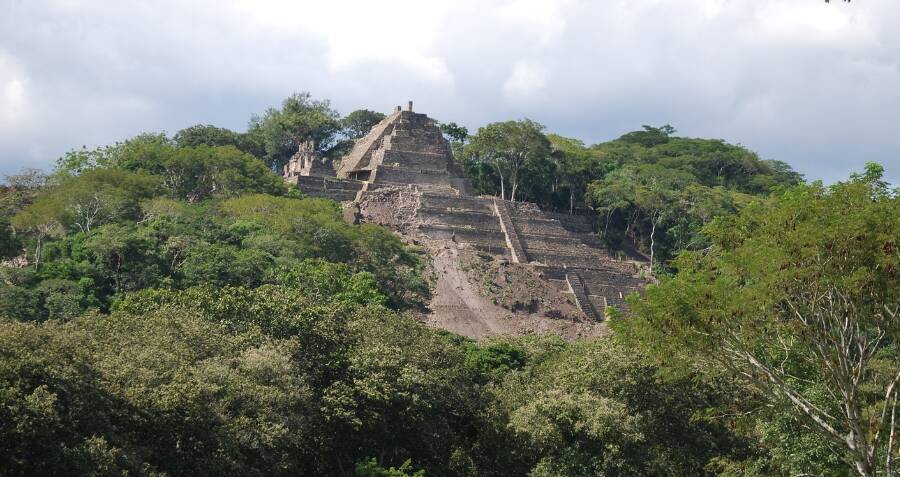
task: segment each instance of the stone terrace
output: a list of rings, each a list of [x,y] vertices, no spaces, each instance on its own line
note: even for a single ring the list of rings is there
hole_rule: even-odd
[[[366,183],[360,181],[339,179],[333,177],[315,176],[295,176],[290,178],[286,179],[289,183],[296,184],[303,193],[311,197],[326,198],[341,202],[352,201],[356,199],[358,193]]]
[[[491,198],[452,195],[444,192],[424,192],[417,214],[420,221],[419,233],[428,238],[468,244],[480,250],[520,263],[529,263],[540,270],[545,278],[556,285],[562,292],[573,293],[580,309],[590,318],[602,320],[607,306],[625,307],[624,297],[643,288],[645,280],[637,276],[641,267],[636,262],[616,260],[599,243],[593,233],[591,218],[542,212],[532,204],[514,203]]]
[[[453,159],[451,151],[436,122],[423,114],[413,113],[411,101],[406,112],[399,107],[356,143],[351,153],[343,158],[336,177],[295,176],[286,178],[308,195],[346,202],[360,200],[369,191],[385,187],[413,187],[421,197],[416,213],[417,233],[425,239],[445,240],[470,246],[498,257],[521,263],[527,263],[541,271],[544,278],[555,285],[564,293],[572,293],[578,306],[587,317],[600,321],[607,306],[625,307],[624,296],[642,289],[646,281],[639,276],[640,262],[617,260],[601,244],[593,231],[592,217],[543,212],[533,204],[516,203],[488,197],[476,197],[469,194],[470,187]]]
[[[576,301],[585,301],[578,296],[583,291],[597,317],[602,319],[602,314],[607,306],[625,307],[624,297],[633,292],[641,290],[646,280],[637,276],[641,267],[634,262],[616,260],[599,242],[593,232],[591,217],[549,213],[541,211],[532,204],[510,204],[511,218],[530,263],[543,271],[545,278],[564,286],[576,295]],[[591,316],[591,310],[580,305],[587,316]]]
[[[493,200],[468,196],[460,196],[432,191],[423,193],[420,207],[417,214],[420,221],[419,232],[424,236],[436,239],[449,240],[470,245],[478,249],[497,256],[509,258],[510,254],[506,242],[506,238],[499,221],[493,210]]]

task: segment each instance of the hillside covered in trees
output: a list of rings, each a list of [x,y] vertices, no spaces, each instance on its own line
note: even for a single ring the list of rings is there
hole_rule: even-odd
[[[900,452],[896,431],[900,351],[900,193],[882,181],[883,168],[875,163],[834,185],[808,184],[784,162],[762,159],[747,148],[717,140],[677,137],[672,126],[648,127],[593,145],[547,132],[538,122],[523,120],[487,124],[473,133],[451,122],[442,126],[458,160],[478,192],[529,202],[560,212],[597,214],[596,233],[611,246],[636,250],[651,258],[659,283],[631,300],[632,313],[611,319],[612,334],[572,343],[551,335],[500,337],[478,342],[421,324],[409,313],[426,305],[430,291],[421,250],[376,225],[345,223],[338,203],[304,197],[275,174],[302,141],[313,140],[324,155],[336,160],[383,115],[362,109],[342,117],[325,102],[300,93],[250,120],[246,133],[200,124],[169,135],[146,133],[103,148],[72,150],[48,173],[29,171],[9,177],[0,195],[0,472],[6,475],[359,475],[363,476],[760,475],[890,476]]]

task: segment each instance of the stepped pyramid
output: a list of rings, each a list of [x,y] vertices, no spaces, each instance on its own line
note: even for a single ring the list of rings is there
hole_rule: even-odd
[[[431,244],[450,244],[454,247],[467,247],[513,263],[526,264],[544,280],[571,299],[588,321],[602,321],[607,307],[625,307],[624,296],[642,289],[646,281],[640,276],[644,267],[640,260],[624,260],[614,256],[598,241],[592,227],[594,217],[559,214],[543,211],[533,204],[507,201],[492,197],[474,196],[436,122],[424,114],[413,113],[411,101],[406,110],[396,109],[355,144],[353,150],[342,159],[336,174],[285,177],[308,195],[343,201],[351,209],[379,194],[389,199],[381,204],[387,216],[410,209],[412,228],[401,229],[389,221],[385,223],[404,235]],[[382,195],[391,191],[399,191],[394,195]]]
[[[375,126],[367,135],[356,142],[351,153],[343,158],[337,174],[339,178],[360,180],[376,185],[414,184],[421,187],[454,188],[458,190],[466,186],[456,165],[449,147],[437,123],[426,115],[412,112],[412,101],[406,111],[397,106],[396,110]]]

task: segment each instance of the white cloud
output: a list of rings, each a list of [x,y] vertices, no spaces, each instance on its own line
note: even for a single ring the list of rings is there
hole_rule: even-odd
[[[413,98],[419,111],[475,129],[489,121],[528,117],[544,123],[552,131],[593,142],[610,139],[644,124],[673,124],[685,135],[720,138],[745,144],[765,157],[786,160],[810,177],[836,181],[868,160],[883,161],[894,181],[900,183],[900,136],[892,132],[900,122],[900,55],[900,2],[889,0],[825,4],[819,0],[519,0],[373,1],[183,0],[52,0],[6,2],[0,16],[0,175],[26,164],[46,166],[69,148],[110,143],[143,131],[175,131],[190,124],[211,123],[242,130],[249,118],[294,92],[309,91],[317,98],[329,98],[342,113],[358,108],[385,110]]]
[[[27,80],[24,69],[19,64],[11,55],[0,51],[0,127],[0,131],[13,129],[26,122],[30,112],[28,93],[26,88]]]
[[[569,0],[513,0],[495,10],[492,14],[496,21],[508,24],[522,29],[538,39],[540,45],[546,46],[559,39],[565,31],[566,25],[564,10],[572,6],[573,2]]]
[[[294,32],[307,32],[323,39],[327,45],[326,60],[332,73],[340,73],[368,63],[385,63],[402,67],[429,81],[451,85],[454,78],[441,58],[434,54],[433,47],[440,24],[446,17],[449,4],[442,2],[427,2],[412,0],[402,0],[391,2],[354,2],[350,1],[300,2],[277,0],[237,0],[237,10],[255,21],[257,28],[275,28],[288,37]]]
[[[767,4],[756,12],[754,29],[751,34],[760,41],[778,45],[816,44],[823,45],[834,45],[843,48],[872,46],[874,42],[874,33],[867,17],[847,8],[825,8],[813,2],[777,2]]]
[[[519,61],[513,67],[512,71],[502,87],[503,92],[509,100],[526,99],[534,95],[544,88],[546,81],[546,71],[540,64],[524,61]]]

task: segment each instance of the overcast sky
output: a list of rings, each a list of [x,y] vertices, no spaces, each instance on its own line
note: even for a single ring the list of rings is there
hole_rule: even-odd
[[[0,0],[0,175],[28,167],[50,168],[55,159],[71,148],[107,144],[147,131],[174,132],[191,124],[208,123],[243,131],[251,114],[262,112],[293,92],[308,91],[345,114],[359,107],[385,111],[412,98],[416,109],[442,121],[460,122],[473,130],[489,121],[528,117],[546,125],[550,131],[596,144],[645,125],[674,124],[679,135],[718,138],[748,146],[765,158],[784,160],[811,179],[840,180],[870,159],[884,164],[892,183],[900,185],[900,0],[863,0],[825,5],[822,0],[599,0],[429,1],[121,0]]]

